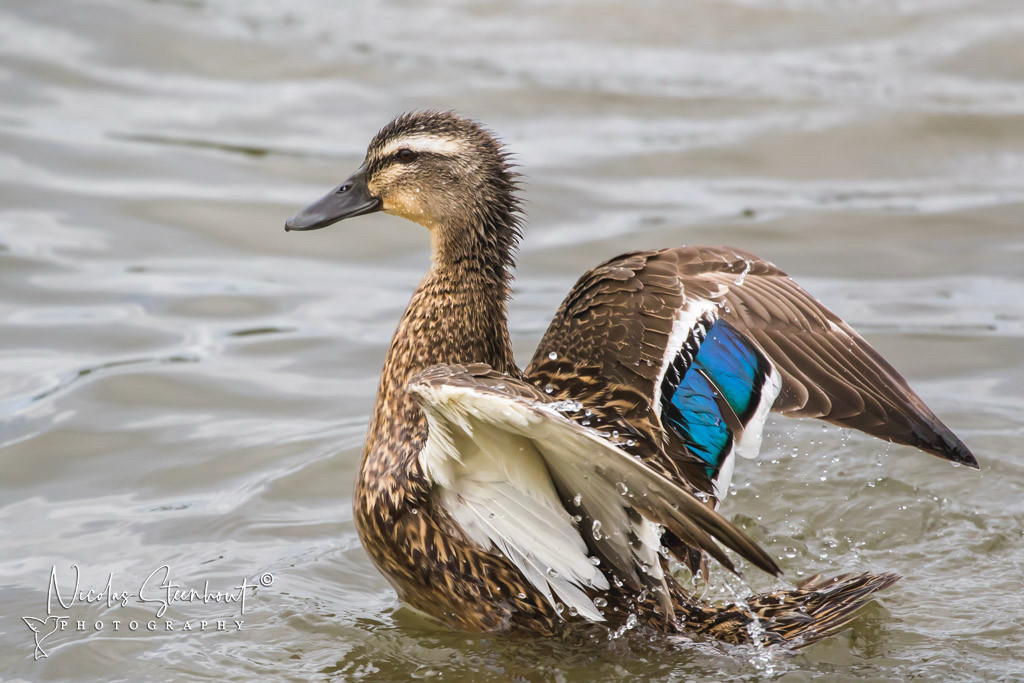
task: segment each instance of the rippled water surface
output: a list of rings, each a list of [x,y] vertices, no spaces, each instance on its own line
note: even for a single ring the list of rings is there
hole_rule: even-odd
[[[437,677],[445,680],[781,677],[1015,679],[1024,674],[1024,543],[1024,5],[1016,0],[789,0],[365,3],[203,0],[173,2],[0,0],[0,656],[5,677],[28,679],[271,679]],[[353,479],[386,343],[428,257],[423,229],[387,215],[368,216],[318,233],[284,234],[283,219],[354,169],[371,135],[396,112],[417,107],[456,108],[501,132],[525,169],[530,218],[510,317],[519,359],[526,360],[561,298],[582,270],[627,249],[688,243],[741,245],[779,264],[864,333],[975,452],[981,473],[814,422],[772,421],[762,460],[740,463],[724,511],[780,558],[790,583],[812,572],[897,571],[905,576],[843,634],[789,658],[662,642],[561,642],[448,633],[402,609],[359,545],[349,512]],[[25,617],[45,618],[52,566],[66,591],[80,567],[82,588],[137,591],[151,572],[166,564],[173,581],[202,591],[265,580],[238,617],[238,605],[176,601],[148,632],[157,605],[76,602],[70,629],[45,636],[38,662]],[[717,572],[711,596],[748,590]],[[752,590],[773,583],[749,571]]]

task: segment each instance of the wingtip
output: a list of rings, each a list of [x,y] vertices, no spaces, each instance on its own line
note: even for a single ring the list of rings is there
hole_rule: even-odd
[[[956,436],[950,433],[951,438],[946,440],[945,447],[941,450],[940,455],[948,459],[954,463],[963,465],[976,470],[980,470],[980,466],[976,458],[963,442],[959,440]]]
[[[976,470],[980,469],[979,463],[968,447],[950,430],[936,420],[925,430],[917,433],[919,441],[916,445],[923,450],[958,465],[963,465]]]
[[[775,577],[779,577],[783,574],[782,570],[773,558],[765,551],[758,546],[759,553],[752,557],[748,558],[761,570]],[[742,574],[736,572],[742,579]]]

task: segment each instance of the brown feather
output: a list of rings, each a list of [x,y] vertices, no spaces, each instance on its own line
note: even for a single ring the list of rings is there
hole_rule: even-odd
[[[761,347],[783,376],[782,390],[772,410],[794,417],[815,417],[975,467],[978,463],[963,443],[939,420],[894,368],[847,324],[790,279],[783,271],[745,251],[723,247],[686,247],[673,249],[630,253],[605,262],[583,276],[561,306],[525,373],[539,383],[552,380],[548,354],[554,352],[564,363],[601,361],[600,375],[606,383],[629,383],[650,398],[622,417],[637,425],[654,443],[665,441],[652,404],[657,377],[675,312],[687,300],[703,298],[725,304],[719,314]],[[666,456],[684,463],[690,460],[685,453],[671,452]],[[588,403],[588,396],[576,394],[571,397]]]

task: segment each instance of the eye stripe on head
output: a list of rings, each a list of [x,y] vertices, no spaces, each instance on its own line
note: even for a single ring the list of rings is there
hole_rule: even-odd
[[[407,135],[390,141],[379,150],[375,152],[375,156],[384,159],[396,153],[401,149],[408,149],[415,153],[431,153],[447,155],[459,154],[463,149],[463,145],[460,141],[444,137],[423,134],[421,135]]]

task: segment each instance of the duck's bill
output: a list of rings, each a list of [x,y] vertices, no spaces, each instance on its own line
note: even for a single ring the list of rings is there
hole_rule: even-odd
[[[370,195],[366,184],[365,167],[360,167],[350,178],[327,194],[300,211],[287,220],[285,224],[286,231],[305,231],[323,228],[345,219],[378,211],[381,207],[380,200]]]

